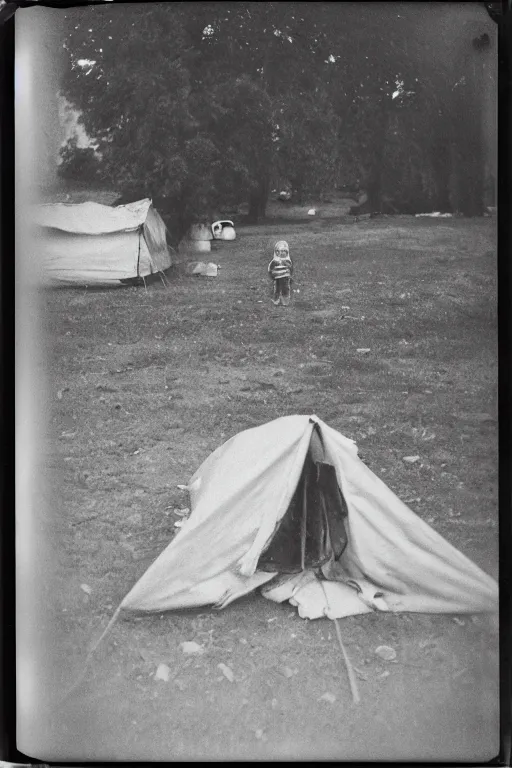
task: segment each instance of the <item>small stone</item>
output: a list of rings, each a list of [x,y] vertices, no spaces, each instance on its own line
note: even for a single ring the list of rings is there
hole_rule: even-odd
[[[356,351],[361,354],[367,354],[372,350],[369,348],[358,348]]]
[[[183,653],[190,655],[191,654],[204,654],[204,648],[196,642],[190,641],[185,641],[180,644]]]
[[[403,456],[403,461],[409,464],[413,464],[420,460],[420,456],[405,456],[404,458]]]
[[[322,696],[319,697],[318,701],[324,701],[331,704],[335,702],[336,700],[336,696],[329,692],[325,692]]]
[[[164,682],[168,682],[169,678],[169,673],[170,671],[168,665],[162,663],[158,665],[155,675],[155,680],[161,680]]]
[[[89,595],[93,592],[92,591],[91,587],[84,583],[85,584],[81,584],[80,587],[85,594]]]
[[[375,654],[381,658],[387,661],[391,661],[396,659],[396,651],[392,647],[383,645],[376,648]]]
[[[228,666],[220,662],[217,666],[218,668],[229,681],[230,682],[234,682],[234,675],[232,669]]]

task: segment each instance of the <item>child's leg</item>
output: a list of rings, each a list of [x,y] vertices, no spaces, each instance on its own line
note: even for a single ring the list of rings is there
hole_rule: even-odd
[[[284,305],[288,305],[290,300],[290,278],[283,278],[282,281],[283,282],[282,289],[282,302]]]
[[[279,281],[280,280],[276,279],[273,282],[273,291],[272,300],[275,305],[279,304],[280,298],[280,292]]]
[[[286,281],[286,278],[281,278],[280,281],[280,301],[283,305],[284,301],[284,297]]]

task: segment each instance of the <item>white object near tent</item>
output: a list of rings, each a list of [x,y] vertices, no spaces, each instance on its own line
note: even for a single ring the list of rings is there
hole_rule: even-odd
[[[201,252],[211,252],[211,241],[213,237],[210,227],[205,224],[199,223],[191,225],[186,235],[181,241],[178,247],[179,252],[183,254]]]
[[[48,282],[90,284],[116,284],[120,281],[141,277],[166,270],[172,263],[171,255],[166,239],[166,227],[161,217],[154,208],[149,198],[125,205],[112,207],[92,202],[77,204],[56,203],[37,206],[35,214],[35,223],[40,229],[39,243],[44,264],[44,274]]]
[[[193,241],[208,241],[212,240],[212,234],[209,228],[206,224],[192,224],[188,234],[188,238]]]
[[[192,262],[187,265],[186,270],[187,274],[197,276],[216,277],[218,273],[218,265],[211,262],[207,263],[203,262]]]
[[[335,618],[377,610],[441,613],[494,612],[497,608],[497,583],[415,514],[358,458],[356,445],[315,416],[287,416],[235,435],[208,457],[188,482],[192,513],[179,532],[125,597],[118,610],[156,612],[210,604],[220,608],[266,583],[263,595],[278,602],[289,600],[304,618]],[[316,494],[315,501],[308,510],[309,494]]]
[[[180,243],[178,247],[179,252],[184,254],[195,253],[202,253],[211,251],[211,244],[209,240],[191,240],[188,238],[184,238]]]
[[[422,217],[443,218],[451,218],[452,214],[450,213],[432,212],[430,213],[419,213],[415,214],[415,217]]]
[[[212,233],[214,239],[219,240],[231,241],[236,239],[236,233],[233,222],[229,220],[220,220],[212,223]]]

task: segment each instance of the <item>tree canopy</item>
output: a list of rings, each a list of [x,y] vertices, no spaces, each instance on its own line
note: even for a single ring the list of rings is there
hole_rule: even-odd
[[[385,194],[411,200],[416,196],[450,205],[449,183],[455,169],[472,177],[473,200],[465,200],[468,211],[481,207],[482,159],[482,94],[492,70],[488,50],[493,48],[494,29],[483,8],[480,14],[475,4],[449,3],[176,2],[168,4],[101,5],[67,10],[66,50],[69,60],[61,91],[79,111],[86,131],[98,143],[100,176],[127,195],[144,194],[159,200],[178,237],[192,220],[208,217],[222,205],[248,200],[253,218],[263,215],[269,191],[276,178],[287,178],[299,197],[318,194],[346,181],[366,187],[372,209],[381,210]],[[70,145],[63,165],[77,164]]]

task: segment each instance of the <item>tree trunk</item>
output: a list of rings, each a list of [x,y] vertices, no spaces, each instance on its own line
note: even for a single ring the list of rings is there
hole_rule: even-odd
[[[367,207],[370,213],[380,213],[382,209],[382,178],[383,162],[388,128],[390,117],[389,109],[385,104],[381,111],[377,129],[371,167],[367,183],[367,188],[368,198]]]
[[[269,191],[270,183],[269,179],[266,177],[258,179],[257,186],[252,189],[249,196],[249,205],[248,218],[249,222],[255,224],[265,217]]]
[[[303,205],[304,195],[304,185],[302,179],[297,179],[292,182],[293,196],[295,200],[299,205]]]
[[[481,142],[476,136],[471,140],[467,140],[463,149],[459,155],[460,173],[464,182],[460,187],[460,196],[459,209],[466,216],[470,217],[483,215],[484,209],[484,173]]]
[[[457,159],[457,174],[460,179],[458,209],[466,216],[481,216],[484,212],[485,166],[485,137],[483,108],[486,87],[485,72],[484,68],[486,52],[490,42],[487,34],[472,40],[472,66],[467,67],[468,84],[464,102],[458,109],[459,123],[459,129],[457,134],[459,149]]]
[[[250,191],[249,200],[248,221],[253,224],[257,224],[259,219],[259,209],[260,211],[258,190],[255,189]]]
[[[266,215],[266,209],[269,195],[270,191],[270,177],[267,176],[262,182],[261,187],[261,193],[259,203],[259,214],[260,218],[264,219]]]
[[[435,177],[436,195],[434,202],[434,208],[442,212],[452,212],[452,207],[450,197],[451,157],[451,147],[448,139],[441,139],[437,142],[435,142],[432,148],[432,165]]]

